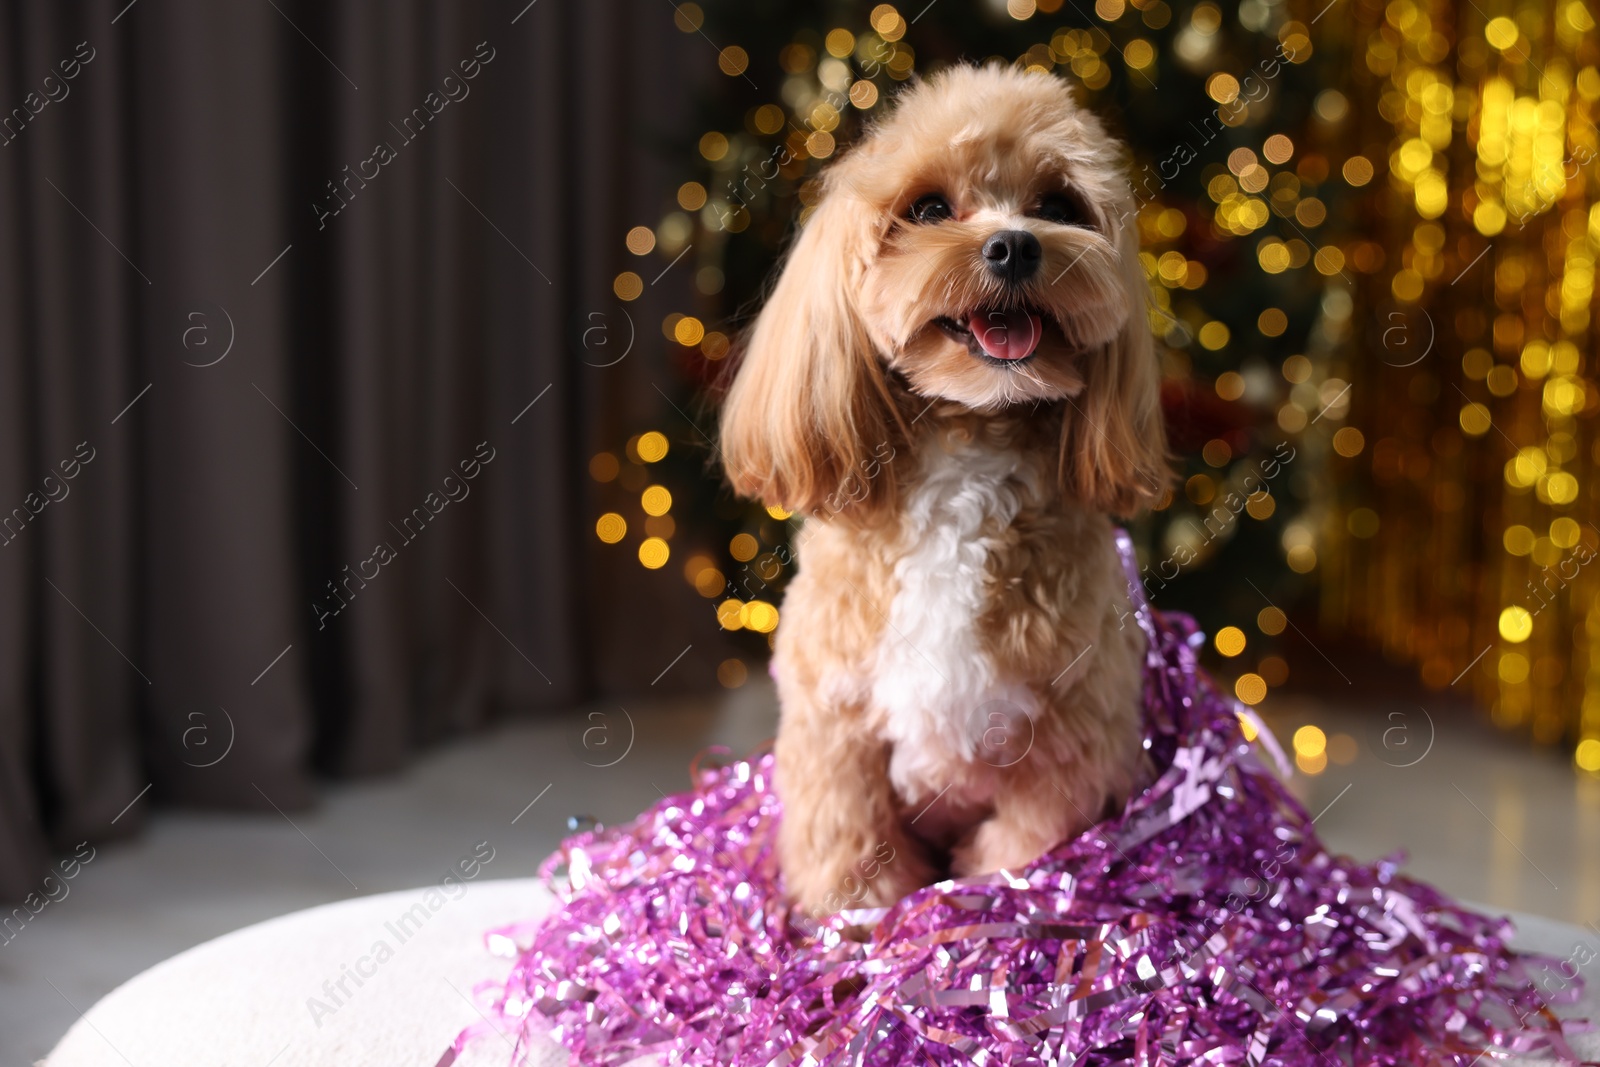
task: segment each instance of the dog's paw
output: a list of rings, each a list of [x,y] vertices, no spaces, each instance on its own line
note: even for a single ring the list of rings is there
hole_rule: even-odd
[[[786,863],[784,872],[787,894],[798,910],[819,919],[842,910],[889,906],[909,893],[936,880],[936,872],[917,846],[906,839],[884,840],[858,858],[831,856],[809,864]]]
[[[1051,847],[1054,842],[1043,842],[1037,834],[1024,833],[996,819],[990,819],[979,826],[971,835],[952,850],[951,869],[955,877],[969,877],[1004,870],[1014,873],[1021,873]]]

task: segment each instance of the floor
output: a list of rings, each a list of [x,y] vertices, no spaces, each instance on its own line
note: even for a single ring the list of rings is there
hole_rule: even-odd
[[[105,848],[70,884],[70,895],[51,905],[0,951],[0,1063],[21,1064],[41,1058],[87,1006],[125,979],[184,948],[261,919],[331,900],[437,882],[446,869],[487,843],[494,853],[482,876],[500,878],[531,875],[578,814],[616,823],[687,782],[687,764],[709,744],[747,753],[773,734],[775,714],[770,686],[754,680],[721,698],[628,708],[596,707],[559,720],[510,726],[435,751],[401,775],[386,780],[329,788],[318,810],[287,818],[171,812],[158,815],[138,842]],[[1408,872],[1498,910],[1519,910],[1573,922],[1600,924],[1600,782],[1578,781],[1563,758],[1510,743],[1461,714],[1433,718],[1413,705],[1346,710],[1277,697],[1268,718],[1287,749],[1298,727],[1313,722],[1329,736],[1332,761],[1316,776],[1298,775],[1296,787],[1330,847],[1367,861],[1409,847]]]

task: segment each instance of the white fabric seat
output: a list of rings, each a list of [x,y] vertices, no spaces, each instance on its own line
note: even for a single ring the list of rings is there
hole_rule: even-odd
[[[434,1067],[457,1033],[480,1017],[470,998],[477,983],[505,977],[510,962],[487,953],[482,936],[489,928],[540,915],[552,900],[536,880],[473,881],[453,900],[434,887],[347,900],[276,918],[201,944],[131,979],[97,1003],[64,1037],[42,1067],[361,1067]],[[1588,963],[1581,972],[1590,983],[1584,1002],[1569,1012],[1600,1020],[1600,938],[1581,928],[1535,917],[1518,917],[1518,947]],[[511,1045],[491,1036],[471,1046],[457,1067],[486,1067],[509,1062]],[[562,1048],[545,1043],[531,1050],[528,1067],[564,1067],[569,1058]],[[1579,1035],[1574,1046],[1581,1057],[1600,1060],[1600,1034]]]
[[[511,961],[488,954],[483,935],[491,928],[543,914],[552,897],[536,879],[466,882],[451,900],[438,886],[345,900],[268,920],[194,947],[129,980],[89,1009],[44,1062],[44,1067],[250,1067],[434,1067],[460,1031],[481,1018],[470,999],[477,983],[506,976]],[[509,1063],[511,1044],[489,1035],[455,1063],[460,1067]],[[557,1045],[535,1049],[528,1067],[561,1067],[570,1057]]]

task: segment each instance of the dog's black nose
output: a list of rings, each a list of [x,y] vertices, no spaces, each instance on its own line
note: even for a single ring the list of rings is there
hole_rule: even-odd
[[[991,273],[1013,284],[1025,281],[1036,273],[1040,266],[1042,251],[1038,239],[1030,232],[1023,230],[1004,230],[991,235],[984,244],[982,252]]]

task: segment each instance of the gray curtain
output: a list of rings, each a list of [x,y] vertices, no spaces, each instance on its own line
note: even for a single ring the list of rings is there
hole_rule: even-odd
[[[626,265],[625,228],[654,219],[681,175],[650,146],[660,131],[683,127],[691,83],[715,64],[672,26],[672,5],[610,0],[469,3],[147,0],[60,4],[38,0],[0,5],[0,607],[0,898],[31,890],[51,849],[134,831],[158,803],[290,809],[310,802],[316,773],[371,773],[399,766],[418,746],[504,711],[551,709],[647,683],[680,643],[661,622],[687,616],[693,590],[597,553],[586,458],[660,417],[659,384],[682,396],[651,327],[683,293],[670,278],[629,308],[642,342],[619,365],[592,367],[579,340],[593,313],[616,314],[610,278]]]

